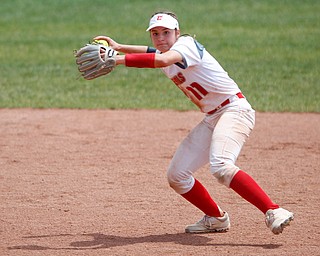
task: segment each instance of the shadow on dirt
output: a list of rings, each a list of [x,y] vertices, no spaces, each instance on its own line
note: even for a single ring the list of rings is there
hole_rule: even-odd
[[[135,244],[162,243],[173,243],[182,245],[201,246],[210,246],[243,247],[257,247],[265,249],[274,249],[278,248],[282,246],[281,244],[265,244],[243,243],[212,243],[213,239],[203,236],[199,234],[187,234],[183,233],[173,234],[168,234],[152,235],[137,237],[127,237],[123,236],[107,235],[99,233],[94,233],[90,234],[83,234],[80,236],[89,238],[79,241],[72,242],[66,247],[53,247],[34,245],[20,245],[8,247],[9,250],[88,250],[101,249],[131,245]],[[23,238],[35,239],[41,239],[57,237],[75,237],[79,235],[65,234],[60,235],[34,236],[25,237]]]

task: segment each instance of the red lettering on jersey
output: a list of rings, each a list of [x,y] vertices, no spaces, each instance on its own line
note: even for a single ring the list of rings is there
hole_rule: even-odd
[[[201,93],[203,97],[207,95],[208,93],[209,92],[204,89],[206,88],[204,88],[199,84],[195,82],[194,81],[191,85],[190,83],[190,86],[196,89]]]
[[[203,97],[193,88],[189,86],[186,88],[186,89],[190,91],[191,93],[192,91],[192,93],[199,101],[202,100]]]
[[[177,86],[185,82],[186,80],[186,79],[180,71],[178,74],[171,78],[171,79]]]
[[[162,17],[164,16],[159,16],[158,15],[157,20],[162,20]]]
[[[203,99],[208,93],[208,91],[199,84],[195,82],[194,82],[189,85],[191,86],[187,86],[186,89],[190,91],[199,101]]]

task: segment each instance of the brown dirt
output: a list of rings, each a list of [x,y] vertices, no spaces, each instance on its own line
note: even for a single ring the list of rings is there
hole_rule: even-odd
[[[0,197],[0,255],[165,255],[320,255],[320,226],[319,222],[320,196],[319,160],[320,152],[320,114],[272,113],[257,113],[257,124],[238,160],[238,165],[253,176],[277,203],[295,213],[295,221],[281,235],[275,236],[266,228],[262,213],[234,193],[216,182],[205,166],[195,176],[204,183],[217,202],[230,213],[232,228],[228,233],[194,235],[184,234],[184,226],[202,218],[202,213],[184,200],[168,187],[165,174],[168,163],[180,141],[202,118],[202,114],[197,112],[110,110],[0,109]]]

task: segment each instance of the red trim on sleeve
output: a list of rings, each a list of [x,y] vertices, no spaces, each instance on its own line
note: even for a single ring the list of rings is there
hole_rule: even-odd
[[[127,67],[146,68],[155,68],[155,53],[139,53],[135,54],[126,54],[125,57],[125,64]]]

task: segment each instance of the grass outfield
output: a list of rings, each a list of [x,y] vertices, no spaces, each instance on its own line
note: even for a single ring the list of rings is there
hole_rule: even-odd
[[[240,86],[242,90],[257,111],[320,112],[320,75],[320,2],[316,0],[244,0],[240,1],[222,0],[207,1],[169,0],[156,1],[137,0],[2,0],[0,11],[0,59],[0,107],[69,108],[146,108],[187,110],[195,108],[175,85],[158,70],[119,67],[108,76],[90,82],[79,78],[72,51],[80,47],[96,35],[108,35],[121,43],[151,45],[149,35],[145,31],[151,14],[155,11],[165,9],[173,10],[179,17],[182,33],[195,34],[197,38],[218,60]]]

